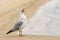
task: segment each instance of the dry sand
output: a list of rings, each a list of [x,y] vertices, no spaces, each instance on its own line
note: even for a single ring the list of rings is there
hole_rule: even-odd
[[[28,19],[31,18],[34,14],[39,6],[42,5],[43,3],[45,3],[45,0],[43,1],[43,0],[37,0],[36,2],[35,0],[26,0],[26,2],[24,0],[21,1],[21,0],[11,0],[11,1],[9,0],[4,1],[2,0],[2,1],[0,0],[2,2],[0,3],[1,5],[0,5],[1,7],[0,8],[2,9],[0,10],[0,23],[1,25],[0,25],[0,34],[5,34],[6,32],[11,29],[16,20],[16,21],[19,15],[18,15],[18,11],[16,10],[16,8],[22,9],[21,8],[25,8],[25,12]],[[13,4],[10,3],[13,3]],[[3,2],[5,2],[3,3]],[[24,3],[23,2],[24,2]],[[13,5],[14,4],[14,5]]]

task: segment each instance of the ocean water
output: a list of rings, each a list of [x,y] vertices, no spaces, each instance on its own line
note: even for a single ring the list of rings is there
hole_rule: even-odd
[[[51,1],[47,1],[47,3],[46,3],[40,7],[38,9],[36,12],[36,14],[31,18],[30,18],[28,23],[24,29],[23,30],[23,34],[37,35],[45,35],[56,36],[60,36],[60,1],[58,0],[49,0]]]

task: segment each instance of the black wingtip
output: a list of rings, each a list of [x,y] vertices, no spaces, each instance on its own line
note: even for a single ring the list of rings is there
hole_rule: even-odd
[[[7,34],[8,34],[12,32],[12,30],[11,30],[6,33]]]

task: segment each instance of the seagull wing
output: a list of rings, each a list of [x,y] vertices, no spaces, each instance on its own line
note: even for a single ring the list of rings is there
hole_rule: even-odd
[[[8,34],[15,31],[19,29],[19,26],[20,28],[23,23],[24,22],[17,22],[13,28],[6,33],[7,34]]]
[[[14,26],[12,30],[12,31],[16,31],[17,30],[22,26],[23,22],[17,22]]]

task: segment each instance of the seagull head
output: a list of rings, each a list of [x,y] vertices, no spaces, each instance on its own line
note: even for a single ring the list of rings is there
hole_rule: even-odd
[[[24,12],[24,9],[21,9],[21,12]]]
[[[17,11],[20,12],[24,12],[24,8],[20,10],[21,9],[16,8]]]

